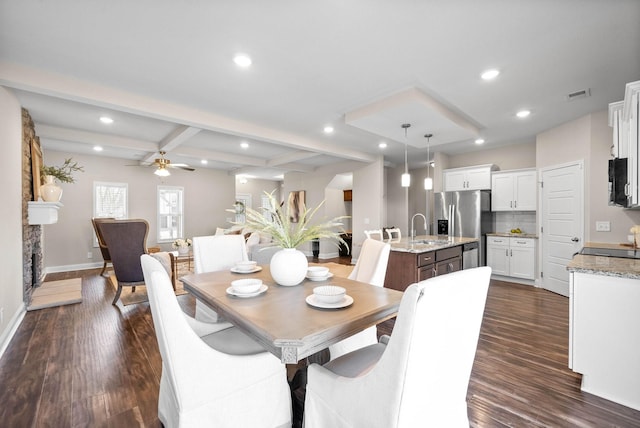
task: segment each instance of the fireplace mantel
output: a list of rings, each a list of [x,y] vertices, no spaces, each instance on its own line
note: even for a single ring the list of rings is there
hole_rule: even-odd
[[[28,220],[30,225],[55,224],[58,220],[58,209],[64,205],[59,202],[28,201]]]

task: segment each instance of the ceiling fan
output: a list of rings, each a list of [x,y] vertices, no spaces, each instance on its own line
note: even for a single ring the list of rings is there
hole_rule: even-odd
[[[154,172],[154,174],[163,177],[171,175],[168,169],[173,168],[177,168],[189,171],[194,171],[195,169],[186,164],[172,164],[170,160],[165,158],[164,155],[167,153],[164,151],[159,151],[160,158],[156,158],[153,163],[152,163],[147,166],[153,166],[158,168]]]

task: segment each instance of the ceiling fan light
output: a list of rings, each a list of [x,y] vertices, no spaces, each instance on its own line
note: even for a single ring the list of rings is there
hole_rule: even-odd
[[[169,171],[165,168],[164,167],[160,167],[153,173],[156,175],[162,177],[166,177],[171,175]]]

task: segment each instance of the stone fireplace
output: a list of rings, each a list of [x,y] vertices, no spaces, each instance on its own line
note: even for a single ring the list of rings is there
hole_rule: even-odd
[[[27,307],[30,305],[32,296],[33,289],[41,285],[44,278],[44,271],[42,241],[42,225],[30,225],[28,219],[28,201],[38,200],[37,195],[34,199],[32,165],[32,145],[36,145],[40,149],[40,141],[36,134],[33,122],[27,110],[22,109],[22,150],[23,154],[22,159],[22,211],[23,247],[22,255],[23,263],[23,294],[24,302]]]

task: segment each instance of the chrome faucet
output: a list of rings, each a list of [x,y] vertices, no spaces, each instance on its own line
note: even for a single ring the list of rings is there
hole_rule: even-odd
[[[426,216],[420,213],[417,213],[413,215],[411,219],[411,239],[415,238],[415,231],[414,224],[414,220],[416,216],[420,216],[424,219],[424,223],[425,235],[427,232],[427,221]]]

